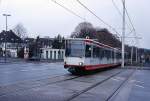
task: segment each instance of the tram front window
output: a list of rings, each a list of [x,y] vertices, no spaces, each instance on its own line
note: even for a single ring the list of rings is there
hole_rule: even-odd
[[[73,40],[68,40],[66,43],[66,53],[65,51],[66,55],[66,56],[73,57],[83,57],[84,55],[84,45],[83,41]]]

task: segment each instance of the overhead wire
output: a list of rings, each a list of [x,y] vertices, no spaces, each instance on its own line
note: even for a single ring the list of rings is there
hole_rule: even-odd
[[[116,32],[116,35],[117,33],[120,37],[120,35],[115,28],[110,25],[98,16],[91,10],[86,6],[79,0],[76,0],[79,4],[87,10],[93,15],[101,22],[106,25],[115,32]]]
[[[128,28],[130,28],[130,32],[127,34],[132,34],[130,33],[134,32],[135,37],[132,37],[136,39],[137,37],[136,31],[131,19],[128,12],[126,7],[125,6],[125,11],[127,15],[129,21],[132,27],[132,30],[127,23],[126,21],[126,26],[127,24]],[[114,1],[115,0],[112,0],[112,2],[114,6],[118,12],[121,17],[123,16],[121,12]],[[122,0],[122,4],[124,1]]]
[[[138,39],[140,38],[137,37],[137,33],[134,26],[130,16],[129,15],[127,8],[125,6],[125,11],[131,25],[133,29],[135,37],[136,45],[136,62],[138,62],[138,49],[139,43]],[[121,0],[122,2],[123,4],[124,2],[125,1]]]
[[[116,4],[114,0],[112,0],[112,3],[115,8],[121,17],[123,17],[123,16],[120,10]],[[131,29],[127,22],[125,22],[130,31],[128,34],[132,33],[133,31],[133,29]]]
[[[74,12],[65,6],[59,3],[55,0],[50,0],[61,7],[67,11],[74,15],[82,20],[86,20],[85,19]]]
[[[133,24],[133,21],[132,21],[130,16],[126,7],[125,6],[125,11],[129,21],[133,29],[136,42],[138,45],[138,40],[136,39],[138,39],[136,30]],[[123,4],[123,2],[125,1],[121,0]]]
[[[129,15],[127,8],[125,6],[125,11],[129,21],[133,29],[133,30],[135,33],[136,35],[136,31],[132,21]],[[123,2],[125,1],[121,0],[123,4]]]
[[[129,21],[131,25],[132,29],[131,29],[127,23],[126,21],[126,24],[130,30],[131,31],[127,34],[131,34],[133,31],[135,36],[134,38],[138,37],[136,35],[136,33],[135,28],[130,17],[126,7],[125,6],[125,11],[127,15]],[[112,0],[112,2],[114,6],[118,12],[121,17],[123,16],[121,12],[116,4],[114,0]],[[121,0],[123,4],[123,2],[125,1]]]
[[[120,15],[121,16],[123,16],[120,10],[117,6],[114,0],[112,0],[112,3]]]
[[[133,27],[134,32],[136,33],[136,31],[131,19],[128,12],[126,8],[125,9],[126,13],[128,18],[130,22],[132,27]]]
[[[0,7],[2,3],[2,0],[0,0]]]

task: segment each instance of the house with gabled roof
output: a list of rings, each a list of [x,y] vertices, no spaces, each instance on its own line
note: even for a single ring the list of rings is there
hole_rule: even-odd
[[[8,57],[17,57],[17,52],[20,47],[22,47],[22,44],[20,43],[23,43],[22,39],[15,34],[12,30],[8,31],[2,31],[0,34],[0,55],[1,57],[6,55]]]

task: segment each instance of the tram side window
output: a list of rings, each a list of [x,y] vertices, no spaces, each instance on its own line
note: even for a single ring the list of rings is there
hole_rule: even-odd
[[[116,58],[119,59],[120,59],[120,55],[117,51],[117,55]]]
[[[99,56],[100,58],[104,58],[105,56],[105,52],[103,48],[99,48]]]
[[[111,51],[110,50],[106,50],[105,53],[107,54],[105,54],[107,59],[110,59],[111,57]]]
[[[115,53],[113,55],[115,60],[117,58],[117,54],[115,50],[113,53]]]
[[[91,57],[91,55],[92,47],[90,45],[86,45],[86,49],[85,56],[87,57]]]
[[[115,52],[113,51],[115,50],[110,51],[112,52],[112,59],[114,59]]]
[[[103,57],[107,58],[107,50],[105,49],[103,49]]]
[[[112,52],[111,50],[108,50],[108,59],[111,59],[112,58],[112,54],[111,56]]]
[[[118,59],[120,59],[120,53],[118,53]]]
[[[96,48],[97,47],[93,46],[93,57],[96,57]]]
[[[99,51],[100,53],[99,47],[97,47],[96,50],[97,57],[99,58],[100,56]]]
[[[110,59],[112,59],[112,50],[110,50]]]
[[[102,50],[103,49],[99,48],[99,58],[102,58]]]
[[[95,57],[99,57],[99,47],[93,46],[93,55],[94,59]]]
[[[108,50],[108,58],[111,59],[111,50]]]
[[[104,57],[107,58],[107,51],[108,50],[104,49]]]

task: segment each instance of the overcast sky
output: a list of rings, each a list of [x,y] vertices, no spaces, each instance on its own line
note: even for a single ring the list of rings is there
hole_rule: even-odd
[[[8,18],[8,23],[9,29],[13,29],[12,28],[19,23],[22,23],[27,30],[30,37],[34,37],[38,35],[42,37],[46,36],[53,37],[57,35],[58,34],[60,34],[66,37],[70,35],[74,30],[74,29],[78,24],[79,23],[85,21],[81,19],[68,12],[59,6],[54,3],[50,0],[1,0],[0,5],[0,31],[5,29],[5,18],[1,15],[4,13],[8,13],[12,15],[12,16]],[[149,48],[150,48],[149,41],[150,43],[150,28],[148,28],[150,25],[150,10],[149,12],[150,6],[150,0],[126,0],[126,5],[129,13],[134,25],[137,32],[142,38],[140,41],[140,47]],[[112,0],[79,0],[83,3],[97,15],[112,26],[117,29],[118,32],[121,33],[122,23],[122,19],[120,15],[118,13],[113,5]],[[94,27],[109,28],[98,20],[81,6],[76,0],[55,0],[58,2],[67,7],[78,14],[79,15],[84,18],[89,22],[93,24]],[[122,11],[122,7],[121,0],[114,0],[119,8]],[[126,32],[126,36],[134,36],[131,34],[127,34],[131,31],[127,28]],[[132,39],[127,39],[126,43],[132,44]]]

